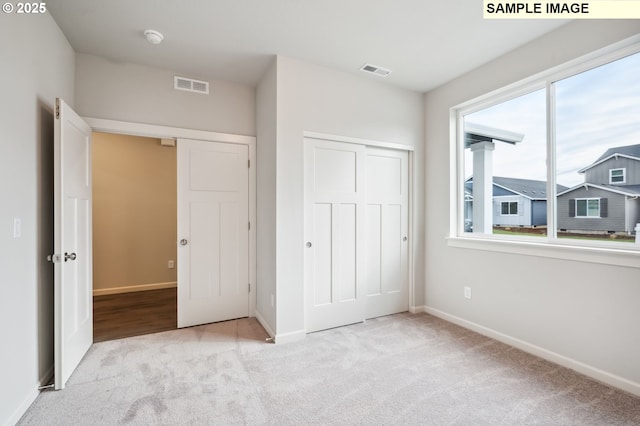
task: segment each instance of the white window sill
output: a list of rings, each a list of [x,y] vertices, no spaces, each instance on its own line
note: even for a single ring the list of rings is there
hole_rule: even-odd
[[[568,244],[561,242],[543,242],[503,239],[495,238],[465,237],[447,237],[448,246],[461,248],[490,251],[551,258],[628,267],[640,268],[640,249],[637,245],[630,243],[630,249],[615,247],[587,247]]]

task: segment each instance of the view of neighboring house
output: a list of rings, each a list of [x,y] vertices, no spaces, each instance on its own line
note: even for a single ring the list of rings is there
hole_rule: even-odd
[[[592,164],[577,172],[585,175],[583,183],[558,193],[557,214],[558,229],[562,231],[570,231],[608,233],[622,233],[629,234],[633,233],[636,223],[640,223],[640,144],[610,148],[604,153]]]
[[[543,181],[493,176],[493,226],[502,226],[534,227],[547,225],[547,209],[546,182]],[[470,227],[473,216],[473,178],[469,178],[465,183],[465,228]],[[557,192],[568,190],[565,186],[557,185]]]

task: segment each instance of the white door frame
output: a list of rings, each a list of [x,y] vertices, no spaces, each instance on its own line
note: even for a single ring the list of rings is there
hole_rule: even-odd
[[[416,235],[414,225],[415,204],[414,200],[415,156],[415,147],[410,145],[386,142],[345,136],[308,131],[303,131],[303,138],[325,140],[356,144],[374,147],[393,149],[408,152],[408,236],[409,234],[408,262],[409,312],[414,313],[418,312],[418,308],[415,304],[415,244],[419,240]]]
[[[257,303],[256,244],[257,229],[256,210],[256,187],[257,183],[256,176],[256,137],[198,130],[120,121],[88,117],[82,117],[87,124],[96,132],[108,133],[175,140],[179,138],[244,145],[248,145],[250,166],[249,171],[249,215],[251,226],[249,233],[249,278],[251,289],[249,296],[249,316],[254,317]]]

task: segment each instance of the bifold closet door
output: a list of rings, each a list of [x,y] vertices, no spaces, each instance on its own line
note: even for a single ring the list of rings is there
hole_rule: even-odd
[[[363,321],[364,317],[363,257],[364,251],[364,220],[365,194],[364,187],[366,176],[364,172],[365,146],[313,139],[305,139],[305,303],[306,331],[311,332]]]
[[[366,170],[367,182],[366,200],[366,267],[366,298],[366,319],[407,311],[408,308],[408,153],[403,151],[375,148],[366,148]]]

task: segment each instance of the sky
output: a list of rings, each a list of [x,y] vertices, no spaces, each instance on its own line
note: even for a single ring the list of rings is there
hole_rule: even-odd
[[[584,175],[576,173],[580,169],[591,164],[610,147],[640,144],[640,52],[616,61],[556,82],[556,178],[558,184],[571,187],[584,182]],[[485,125],[524,134],[523,141],[515,145],[497,142],[493,156],[493,176],[546,180],[546,157],[545,90],[542,89],[465,116],[465,122]],[[468,148],[465,152],[465,176],[472,175],[471,155]]]

